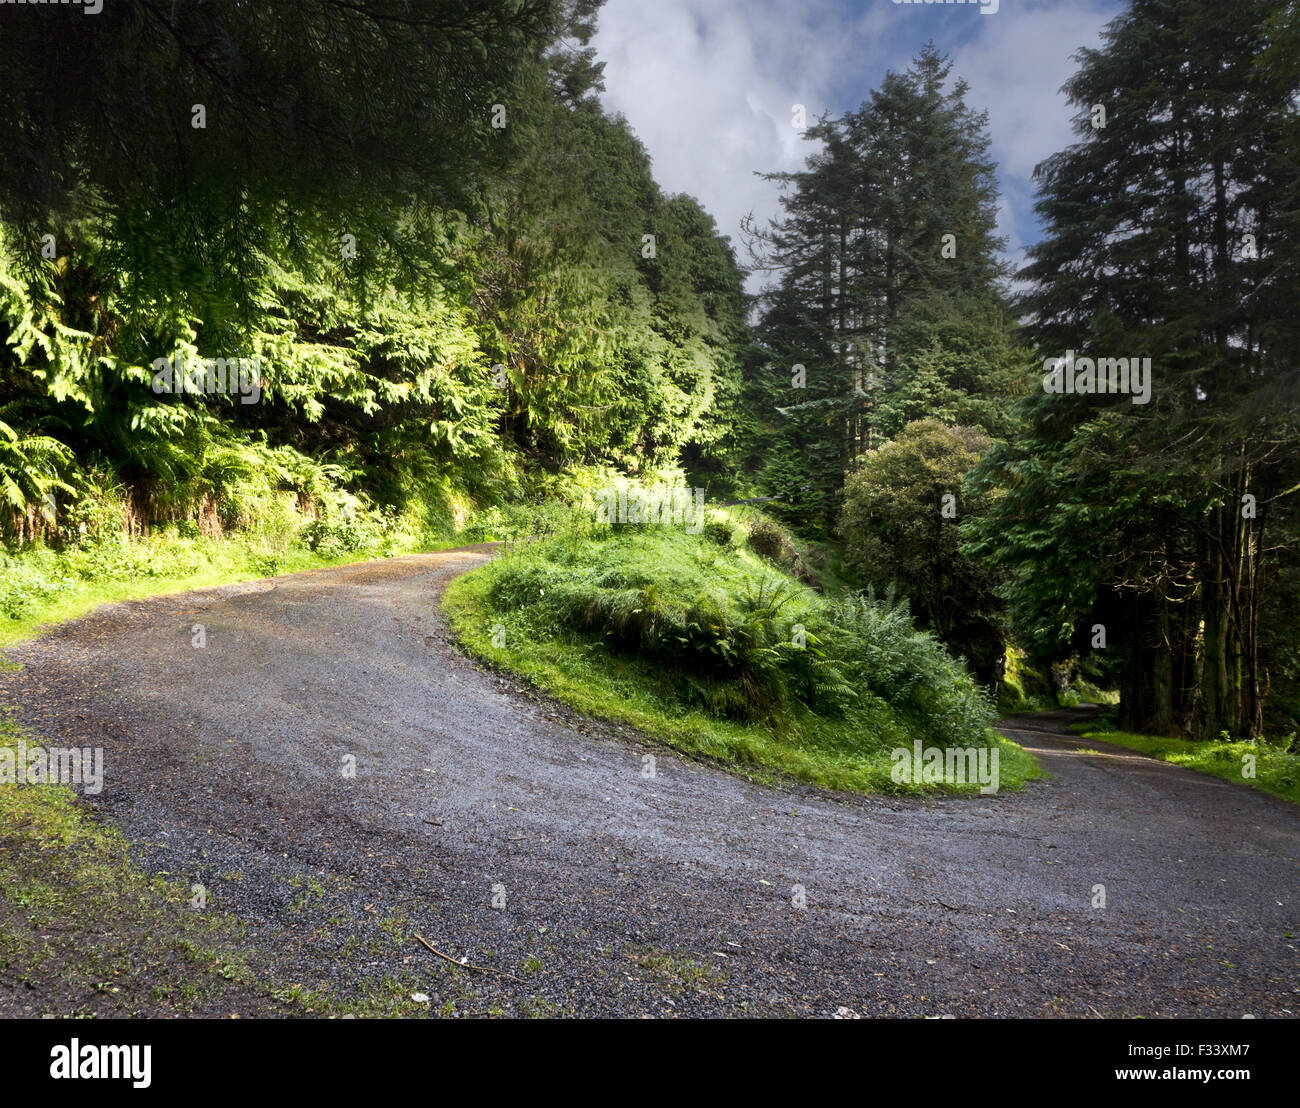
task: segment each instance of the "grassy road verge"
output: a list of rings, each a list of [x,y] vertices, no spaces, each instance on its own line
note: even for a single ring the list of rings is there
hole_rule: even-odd
[[[1127,748],[1154,758],[1266,792],[1300,805],[1300,755],[1290,754],[1269,743],[1234,742],[1230,741],[1206,742],[1120,732],[1103,719],[1076,725],[1074,730],[1091,740]]]
[[[442,601],[454,634],[467,653],[520,676],[580,712],[626,724],[689,755],[705,757],[767,783],[784,777],[831,789],[862,792],[979,792],[971,782],[902,782],[895,780],[893,751],[921,742],[926,748],[986,748],[999,754],[999,788],[1015,788],[1042,772],[1032,754],[989,729],[994,713],[964,672],[896,606],[824,597],[759,556],[722,520],[699,536],[668,528],[566,534],[508,548],[488,565],[451,582]]]

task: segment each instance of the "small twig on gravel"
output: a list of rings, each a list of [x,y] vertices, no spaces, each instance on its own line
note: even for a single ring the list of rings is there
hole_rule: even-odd
[[[935,898],[936,903],[949,910],[956,911],[960,911],[960,908],[950,905],[939,899]]]
[[[475,965],[459,961],[438,950],[417,933],[414,937],[427,949],[439,957],[460,968],[493,972],[524,984],[521,979],[505,971],[489,967]]]

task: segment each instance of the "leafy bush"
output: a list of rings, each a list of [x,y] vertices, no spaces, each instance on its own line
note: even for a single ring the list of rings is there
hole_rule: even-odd
[[[30,614],[37,605],[48,601],[71,588],[72,582],[65,577],[48,575],[16,558],[0,554],[0,568],[3,572],[0,581],[0,614],[11,620],[19,620]]]
[[[983,745],[996,713],[963,663],[949,654],[932,634],[917,629],[911,619],[907,603],[890,593],[878,600],[869,592],[864,595],[853,594],[827,602],[831,640],[836,643],[835,655],[850,682],[873,693],[918,728],[925,738],[940,744]]]
[[[348,553],[373,550],[379,545],[380,537],[378,530],[371,521],[359,516],[350,516],[332,520],[313,520],[304,525],[301,531],[301,539],[308,549],[324,557],[338,557]]]
[[[736,546],[745,541],[745,529],[724,511],[708,510],[702,529],[703,535],[712,542],[725,547]]]
[[[576,523],[574,511],[563,502],[554,499],[508,504],[504,506],[492,505],[475,512],[461,531],[461,537],[468,543],[495,541],[508,541],[555,534],[572,526]]]
[[[991,443],[977,427],[949,427],[932,418],[909,423],[895,439],[865,454],[860,469],[846,478],[840,524],[845,543],[844,568],[855,583],[883,588],[893,584],[911,598],[916,621],[935,632],[951,650],[964,656],[985,684],[995,683],[998,660],[1004,650],[994,579],[986,567],[963,551],[957,520],[965,521],[985,510],[983,501],[964,492],[964,477]]]
[[[746,520],[747,540],[751,548],[760,556],[777,565],[787,568],[793,565],[798,553],[788,530],[774,519],[761,513],[752,513]]]
[[[19,542],[29,541],[51,521],[42,517],[52,514],[47,506],[57,492],[71,493],[75,489],[62,478],[70,469],[72,453],[65,445],[47,435],[21,435],[6,423],[0,420],[0,533],[6,540]]]
[[[759,555],[804,582],[822,588],[815,569],[823,569],[827,561],[823,551],[810,552],[807,556],[801,551],[790,531],[780,522],[761,512],[751,512],[746,515],[745,524],[749,546]]]

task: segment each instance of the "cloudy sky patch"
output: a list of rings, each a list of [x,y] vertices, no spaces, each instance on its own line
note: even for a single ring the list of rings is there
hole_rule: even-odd
[[[1098,45],[1102,28],[1120,10],[1116,0],[1065,3],[1058,0],[1000,0],[998,13],[984,16],[977,6],[895,4],[890,0],[652,0],[606,0],[595,45],[605,63],[606,109],[624,114],[653,157],[657,181],[667,190],[697,196],[739,248],[741,218],[750,211],[763,220],[780,215],[778,186],[754,173],[797,170],[812,149],[792,124],[793,105],[803,104],[810,122],[826,110],[834,116],[857,106],[890,70],[903,70],[930,38],[955,61],[953,72],[970,84],[969,104],[987,110],[1003,196],[999,223],[1013,261],[1038,237],[1031,176],[1034,164],[1073,141],[1067,103],[1058,90],[1075,68],[1070,58],[1081,47]]]

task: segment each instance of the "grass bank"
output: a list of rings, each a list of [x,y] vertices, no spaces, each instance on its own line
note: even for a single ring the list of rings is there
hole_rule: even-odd
[[[998,749],[1000,788],[1015,788],[1041,772],[1032,755],[990,730],[995,711],[960,663],[912,625],[905,606],[886,598],[823,595],[810,585],[811,572],[788,553],[767,519],[712,512],[699,535],[680,526],[600,525],[575,512],[560,532],[540,541],[510,544],[492,563],[451,583],[443,599],[454,633],[469,653],[522,676],[579,711],[627,724],[688,754],[714,759],[764,782],[785,777],[833,789],[866,792],[978,791],[978,783],[895,781],[893,751],[920,741],[925,747]]]
[[[1074,730],[1092,740],[1130,749],[1151,757],[1275,795],[1300,805],[1300,755],[1288,753],[1280,746],[1267,743],[1220,741],[1207,742],[1134,734],[1116,730],[1104,717],[1075,725]]]

